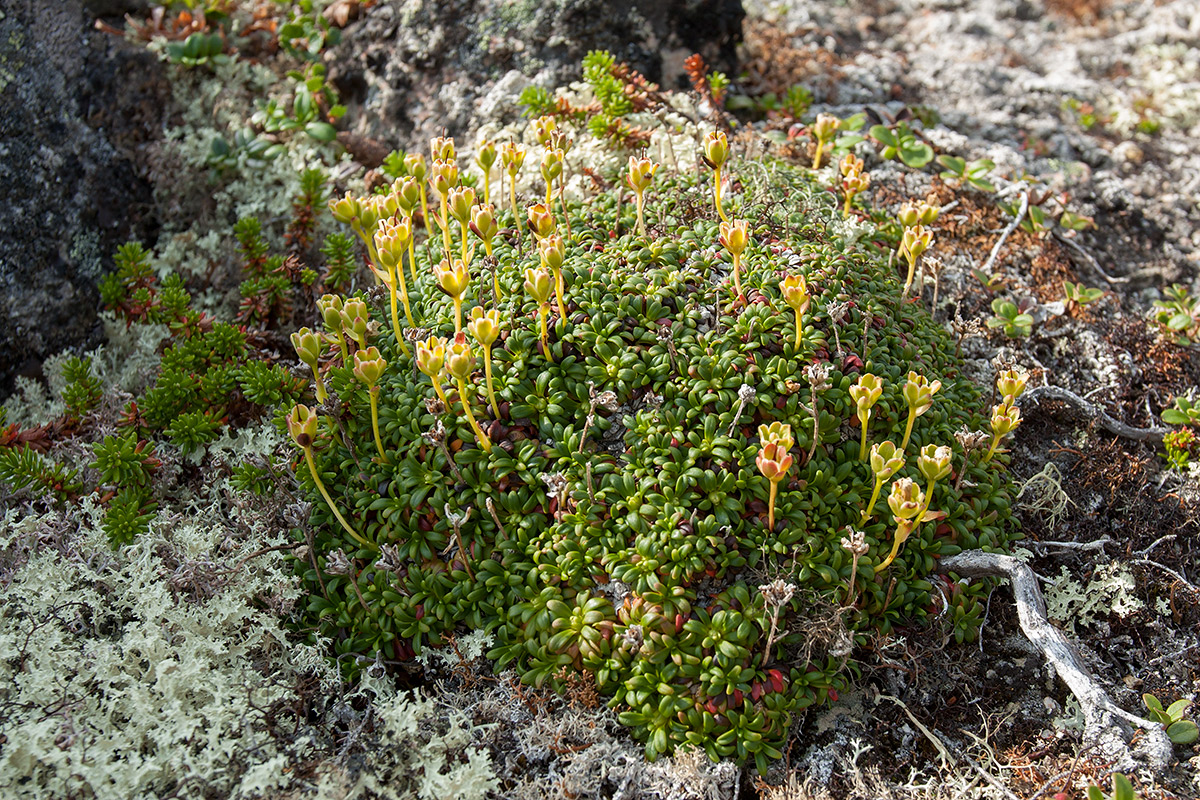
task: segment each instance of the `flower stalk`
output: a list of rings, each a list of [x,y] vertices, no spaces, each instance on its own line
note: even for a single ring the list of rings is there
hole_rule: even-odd
[[[882,381],[879,377],[867,372],[861,376],[856,384],[850,387],[849,392],[856,405],[856,412],[861,428],[859,461],[867,461],[868,428],[871,410],[881,397],[882,391]]]
[[[305,405],[297,404],[287,418],[289,432],[295,444],[302,450],[313,481],[325,501],[340,524],[353,539],[364,547],[375,549],[379,549],[353,528],[341,513],[321,478],[313,456],[312,446],[317,434],[318,415]]]

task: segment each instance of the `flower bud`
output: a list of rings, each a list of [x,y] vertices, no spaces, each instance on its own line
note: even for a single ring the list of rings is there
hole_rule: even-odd
[[[991,419],[991,426],[995,436],[1001,437],[1016,429],[1021,421],[1019,408],[1007,400],[1003,403],[994,407]]]
[[[525,277],[524,285],[526,290],[539,305],[547,304],[553,290],[553,280],[549,271],[543,268],[526,268],[524,273]]]
[[[940,213],[940,205],[938,204],[936,195],[930,194],[926,198],[917,208],[919,219],[919,223],[927,226],[932,224],[938,217]]]
[[[1028,373],[1014,369],[1010,369],[998,374],[996,384],[998,392],[1010,405],[1025,391]]]
[[[318,370],[318,363],[322,348],[320,337],[308,327],[303,327],[290,335],[291,342],[300,360],[311,368],[315,374]]]
[[[541,164],[541,174],[546,183],[550,184],[562,174],[563,168],[564,152],[560,149],[553,150],[548,149],[544,152]]]
[[[749,243],[748,222],[744,220],[735,220],[731,222],[721,222],[719,228],[719,242],[729,251],[732,256],[737,257],[743,253]]]
[[[811,299],[805,278],[801,275],[789,275],[781,282],[781,292],[786,303],[798,313],[803,314],[810,308]]]
[[[439,137],[431,138],[430,143],[431,158],[434,160],[455,161],[456,157],[455,143],[453,137]]]
[[[627,179],[632,189],[640,195],[652,184],[653,177],[660,165],[645,157],[639,158],[630,155],[628,164]]]
[[[467,341],[464,333],[460,332],[456,337],[454,341],[446,350],[445,370],[457,380],[464,381],[468,379],[474,367],[475,357]]]
[[[767,425],[760,425],[758,429],[759,438],[761,442],[774,442],[783,446],[786,451],[793,446],[794,442],[790,424],[775,421]]]
[[[756,460],[756,464],[763,476],[772,482],[780,481],[793,463],[793,459],[784,444],[771,441],[767,441],[761,448]]]
[[[857,383],[849,388],[849,392],[856,405],[859,414],[865,413],[877,403],[882,393],[882,380],[873,374],[867,373],[860,376]]]
[[[331,333],[336,333],[342,329],[342,319],[341,314],[343,307],[343,301],[341,297],[333,294],[326,294],[317,301],[318,310],[321,315],[326,328]]]
[[[391,193],[396,199],[396,203],[400,211],[406,216],[411,216],[412,212],[420,205],[420,185],[418,180],[410,175],[399,179],[393,183]]]
[[[446,341],[443,337],[432,337],[416,343],[416,358],[418,369],[436,382],[443,369],[445,356]]]
[[[920,222],[920,213],[917,207],[911,201],[907,201],[901,205],[897,215],[897,219],[904,228],[909,228],[917,226]]]
[[[711,168],[720,169],[728,159],[729,153],[729,146],[726,134],[722,131],[710,131],[705,137],[702,144],[705,163]]]
[[[511,141],[501,146],[501,157],[503,166],[510,176],[514,176],[520,171],[527,151],[520,145]]]
[[[495,143],[490,140],[486,140],[479,145],[475,161],[478,166],[486,173],[490,172],[497,160],[498,152]]]
[[[318,416],[308,407],[302,404],[297,404],[287,416],[287,424],[290,436],[296,444],[302,448],[311,447],[317,435],[318,423]]]
[[[364,231],[368,236],[372,234],[381,219],[389,215],[384,208],[384,198],[377,196],[371,196],[360,201],[358,221]]]
[[[845,192],[851,195],[856,195],[866,190],[870,185],[870,175],[867,173],[859,173],[857,172],[847,176],[843,180],[843,188]]]
[[[837,117],[833,115],[823,113],[818,115],[812,127],[813,134],[819,141],[826,142],[830,141],[833,137],[834,133],[840,128],[842,121]]]
[[[848,153],[842,159],[839,164],[839,171],[842,176],[847,177],[860,175],[863,171],[864,163],[862,159]]]
[[[342,327],[351,337],[361,344],[364,343],[368,327],[369,313],[365,302],[358,298],[351,298],[346,300],[341,311]]]
[[[475,203],[476,196],[473,188],[464,186],[451,189],[448,196],[448,206],[451,216],[461,223],[467,223],[470,219],[471,210]]]
[[[882,483],[889,479],[905,465],[905,459],[903,453],[899,451],[895,444],[889,440],[872,446],[870,452],[870,465],[876,480]]]
[[[389,270],[397,268],[412,236],[412,226],[410,218],[405,217],[396,222],[383,222],[376,231],[374,235],[374,243],[382,267]]]
[[[353,372],[358,380],[370,388],[377,384],[387,367],[387,362],[381,355],[377,347],[372,346],[363,351],[359,351],[354,354],[354,365]]]
[[[553,116],[546,115],[537,118],[532,123],[534,135],[538,142],[544,147],[550,145],[551,133],[557,129],[557,122]]]
[[[924,505],[924,494],[920,487],[909,478],[902,478],[893,482],[888,499],[888,505],[897,520],[912,520],[916,518]]]
[[[466,292],[470,282],[470,275],[467,268],[461,259],[455,259],[452,265],[447,260],[443,260],[434,267],[434,274],[442,291],[453,298],[459,298]]]
[[[404,159],[404,165],[407,172],[419,184],[424,181],[428,172],[427,164],[424,156],[419,153],[408,153]]]
[[[906,254],[915,260],[931,245],[933,237],[931,230],[919,224],[916,226],[905,230],[901,241],[900,250],[901,255]]]
[[[569,137],[566,131],[560,130],[551,131],[548,147],[554,150],[561,150],[564,154],[569,153],[573,144],[573,139]]]
[[[918,469],[930,484],[951,474],[951,465],[952,449],[947,446],[937,446],[930,444],[923,448],[918,457]]]
[[[473,234],[486,243],[490,242],[497,234],[499,230],[495,217],[495,210],[493,204],[481,204],[473,207],[471,213],[471,220],[469,227]]]
[[[431,168],[429,180],[430,186],[438,195],[443,197],[448,196],[450,189],[458,184],[458,168],[456,162],[438,159],[434,161]]]
[[[527,214],[529,229],[540,238],[553,234],[555,230],[555,222],[551,210],[543,203],[538,203],[528,207]]]
[[[918,417],[927,412],[932,405],[932,397],[941,388],[941,382],[936,380],[931,383],[922,375],[910,371],[902,393],[905,400],[909,407]]]
[[[543,237],[537,244],[542,266],[552,270],[561,269],[565,256],[565,246],[561,237],[557,235]]]
[[[335,220],[344,224],[350,224],[354,219],[358,217],[360,209],[360,202],[347,191],[343,198],[331,198],[328,202],[329,207]]]
[[[477,340],[482,347],[488,348],[496,341],[500,332],[500,323],[499,312],[496,308],[485,312],[482,307],[476,306],[471,310],[467,327],[472,336]]]

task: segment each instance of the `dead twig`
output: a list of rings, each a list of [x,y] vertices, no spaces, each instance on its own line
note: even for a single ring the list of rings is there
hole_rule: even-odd
[[[1042,541],[1029,542],[1030,546],[1036,548],[1057,548],[1084,551],[1103,550],[1104,546],[1112,541],[1107,536],[1091,542]]]
[[[1023,394],[1021,400],[1037,402],[1045,398],[1069,403],[1073,405],[1089,419],[1095,419],[1106,430],[1115,435],[1140,441],[1160,441],[1169,430],[1165,428],[1136,428],[1122,423],[1111,416],[1102,408],[1090,402],[1069,390],[1053,386],[1039,386]]]
[[[1070,641],[1049,622],[1043,597],[1032,569],[1026,564],[1011,556],[977,551],[967,551],[941,560],[939,571],[969,577],[1003,577],[1010,581],[1022,631],[1032,644],[1038,647],[1079,702],[1085,720],[1084,741],[1095,743],[1101,752],[1115,759],[1117,769],[1127,769],[1138,765],[1129,746],[1130,732],[1126,721],[1143,729],[1139,750],[1155,769],[1165,768],[1173,750],[1162,725],[1139,717],[1119,707],[1096,680],[1090,675]]]
[[[1017,214],[1014,218],[1002,233],[999,239],[995,244],[992,249],[987,260],[981,269],[984,274],[989,274],[992,266],[996,260],[1000,250],[1007,239],[1024,218],[1028,210],[1029,202],[1028,192],[1022,192],[1020,206]]]

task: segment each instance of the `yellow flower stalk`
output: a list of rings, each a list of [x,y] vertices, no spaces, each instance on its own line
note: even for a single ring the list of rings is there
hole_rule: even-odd
[[[480,345],[483,352],[486,386],[491,407],[495,418],[499,419],[500,413],[496,399],[494,389],[490,354],[491,346],[498,338],[500,331],[500,324],[499,311],[495,309],[485,312],[482,307],[477,306],[472,309],[468,323],[468,330]]]
[[[802,343],[803,315],[810,307],[811,299],[805,278],[800,275],[789,275],[781,282],[781,290],[784,300],[795,311],[795,345],[798,351]]]
[[[850,214],[852,201],[855,196],[869,187],[870,183],[870,176],[863,171],[863,160],[849,154],[840,162],[840,169],[843,176],[842,182],[844,194],[843,218],[848,218]]]
[[[925,377],[914,372],[910,371],[902,393],[909,410],[905,433],[900,448],[901,452],[905,451],[909,442],[916,419],[926,413],[932,407],[933,397],[941,387],[941,382],[937,380],[930,382]]]
[[[1008,434],[1017,428],[1021,421],[1020,411],[1011,398],[1006,396],[1002,403],[994,407],[991,419],[991,426],[993,434],[991,445],[981,461],[985,463],[989,462],[997,450],[1001,440]]]
[[[562,175],[565,155],[562,149],[547,149],[543,155],[541,166],[541,173],[546,185],[545,203],[548,207],[552,206],[554,181]]]
[[[377,550],[378,548],[353,528],[342,515],[321,478],[313,457],[312,446],[317,436],[318,415],[305,405],[297,404],[287,418],[287,422],[289,433],[295,444],[302,450],[311,475],[316,486],[337,520],[352,538],[364,547]]]
[[[343,308],[343,299],[337,295],[327,294],[317,300],[317,306],[329,336],[338,343],[343,364],[348,361],[348,352],[343,329],[343,322],[341,313]]]
[[[469,269],[472,257],[472,251],[469,247],[468,228],[471,218],[471,212],[476,200],[474,189],[467,187],[456,187],[450,191],[448,199],[448,206],[450,214],[460,224],[461,250],[462,263]]]
[[[793,462],[793,457],[788,452],[794,443],[792,436],[790,425],[776,422],[769,425],[760,425],[759,434],[761,445],[760,451],[756,459],[756,464],[763,475],[770,482],[768,508],[768,530],[773,532],[775,525],[775,506],[778,484],[782,481]]]
[[[883,484],[904,467],[905,461],[903,451],[899,449],[890,440],[873,445],[870,452],[870,464],[874,477],[874,487],[868,504],[862,515],[860,524],[866,522],[871,516],[875,505],[879,497]]]
[[[550,270],[553,276],[557,302],[560,319],[565,323],[567,316],[564,302],[565,284],[562,272],[562,267],[565,256],[565,246],[562,238],[557,235],[551,235],[540,240],[538,246],[542,267]]]
[[[451,250],[451,240],[449,228],[449,196],[451,189],[458,184],[458,168],[455,162],[438,159],[434,161],[431,168],[429,180],[430,186],[440,199],[441,213],[435,218],[442,232],[443,246],[443,256],[449,259]]]
[[[480,427],[472,411],[469,393],[467,391],[466,381],[474,367],[475,357],[466,339],[465,333],[460,332],[446,351],[445,370],[456,380],[465,417],[474,432],[478,442],[484,451],[490,452],[493,444]]]
[[[550,296],[553,290],[552,285],[552,278],[549,272],[543,268],[527,268],[524,273],[525,277],[524,285],[526,290],[538,305],[538,312],[540,324],[540,336],[544,353],[548,361],[553,361],[553,356],[549,348],[547,324],[546,319],[548,312]]]
[[[722,208],[722,171],[729,155],[729,147],[726,134],[722,131],[712,131],[707,134],[703,141],[703,160],[714,171],[713,184],[714,203],[719,219],[725,222],[729,220]]]
[[[740,282],[740,268],[742,256],[749,242],[748,224],[747,220],[736,220],[732,222],[724,222],[720,223],[719,241],[731,255],[733,264],[733,274],[736,298],[744,297]]]
[[[923,225],[919,225],[904,230],[899,250],[900,255],[908,261],[908,268],[903,296],[907,297],[913,281],[916,266],[922,253],[929,247],[932,242],[933,236],[931,231]]]
[[[871,408],[880,400],[882,392],[882,382],[880,378],[867,372],[861,376],[856,384],[850,387],[849,392],[856,405],[856,413],[862,429],[861,435],[859,461],[867,461],[868,428]]]
[[[498,153],[495,143],[490,140],[486,140],[479,145],[475,162],[483,174],[483,182],[484,204],[490,204],[490,189],[492,169],[496,162]]]
[[[474,206],[471,213],[471,221],[469,225],[470,231],[483,242],[486,254],[489,259],[493,256],[493,240],[499,231],[494,208],[490,203]],[[501,292],[497,269],[493,268],[492,272],[493,276],[494,304],[499,302],[501,298]]]
[[[419,370],[430,378],[436,393],[444,406],[448,409],[450,405],[441,385],[441,379],[444,367],[446,347],[447,343],[444,338],[431,336],[423,342],[418,341],[416,345],[416,361]]]
[[[322,348],[320,336],[307,327],[303,327],[289,337],[299,358],[310,368],[314,375],[317,401],[322,404],[326,401],[327,393],[319,367],[319,359]]]
[[[385,453],[380,433],[378,413],[378,400],[379,390],[378,383],[387,367],[387,362],[381,355],[378,349],[372,346],[363,351],[359,351],[354,354],[354,364],[353,373],[358,380],[368,388],[373,435],[382,463],[390,463]]]
[[[403,264],[403,257],[412,240],[411,219],[403,217],[397,222],[383,222],[374,235],[375,245],[381,264],[387,271],[387,285],[389,289],[393,327],[397,341],[407,356],[398,322],[396,305],[397,287],[402,300],[407,321],[410,327],[415,327],[415,322],[412,314]]]
[[[831,142],[842,121],[836,116],[822,113],[818,115],[812,127],[812,132],[817,141],[816,149],[813,162],[812,169],[819,169],[826,144]]]
[[[458,334],[462,329],[462,299],[470,284],[470,275],[463,261],[455,260],[452,265],[444,259],[439,265],[435,266],[434,271],[440,289],[452,299],[455,311],[455,333]]]
[[[647,158],[637,158],[631,155],[629,158],[626,179],[636,195],[638,234],[643,238],[647,237],[644,219],[644,193],[651,185],[655,174],[660,165]]]
[[[428,209],[427,196],[425,188],[425,181],[428,171],[424,155],[417,153],[410,153],[405,157],[404,162],[407,172],[417,183],[419,191],[419,198],[422,216],[428,236],[432,237],[433,233]]]
[[[893,482],[888,500],[888,504],[897,522],[897,527],[890,553],[883,562],[876,566],[874,571],[878,573],[887,568],[897,557],[899,549],[924,518],[923,509],[926,503],[924,496],[920,488],[910,478],[903,478]]]
[[[504,171],[509,175],[510,201],[514,227],[516,228],[519,242],[521,241],[521,224],[516,196],[516,182],[525,158],[526,150],[521,146],[511,141],[501,147],[501,158]]]

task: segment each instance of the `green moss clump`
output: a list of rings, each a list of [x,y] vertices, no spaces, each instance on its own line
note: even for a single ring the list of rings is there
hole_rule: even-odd
[[[447,380],[450,408],[438,408],[433,387],[395,340],[384,300],[370,314],[380,323],[369,339],[389,364],[378,384],[379,451],[373,430],[370,393],[330,340],[323,369],[330,396],[311,452],[322,483],[355,532],[345,529],[300,461],[296,472],[312,494],[316,535],[310,553],[296,567],[310,590],[310,618],[340,657],[405,659],[465,628],[492,631],[496,666],[513,665],[527,683],[562,688],[573,674],[588,673],[654,758],[686,742],[717,758],[754,759],[760,768],[778,757],[794,712],[835,698],[847,681],[847,650],[813,645],[800,623],[815,605],[832,607],[852,638],[920,623],[938,607],[936,561],[965,548],[1002,549],[1015,535],[1010,522],[1011,485],[1002,464],[965,457],[954,436],[962,427],[987,428],[979,390],[960,376],[951,340],[916,301],[905,301],[887,255],[895,243],[871,222],[843,224],[833,199],[804,170],[773,163],[744,175],[748,188],[736,216],[750,220],[751,242],[741,261],[742,300],[732,297],[728,260],[701,181],[689,176],[661,182],[647,195],[651,241],[631,235],[633,205],[610,191],[570,207],[564,275],[568,315],[550,324],[548,352],[542,348],[537,307],[524,290],[525,269],[539,266],[528,235],[497,237],[493,266],[476,267],[465,303],[499,310],[502,333],[490,351],[499,415],[489,408],[479,344],[465,399]],[[869,416],[869,442],[901,441],[909,414],[902,389],[910,370],[942,383],[930,409],[916,420],[904,465],[895,477],[929,485],[918,469],[918,450],[930,445],[953,447],[954,479],[937,481],[929,510],[941,517],[918,525],[891,565],[876,572],[891,550],[896,523],[884,500],[863,520],[875,478],[859,456],[860,430],[850,389],[864,373],[882,378],[882,396]],[[774,530],[767,529],[769,483],[756,466],[759,424],[790,424],[794,464],[778,487]],[[420,254],[411,290],[419,325],[445,337],[455,334],[452,302],[430,283],[427,256]],[[786,275],[803,275],[812,296],[796,342],[796,320],[779,289]],[[977,625],[980,587],[957,586],[954,618],[966,630]],[[857,559],[842,542],[851,529],[863,531],[866,551]],[[813,391],[812,365],[828,366],[828,387]],[[464,399],[493,447],[486,449],[464,413]],[[497,271],[502,300],[493,300],[491,269]],[[439,261],[439,235],[427,244]]]

